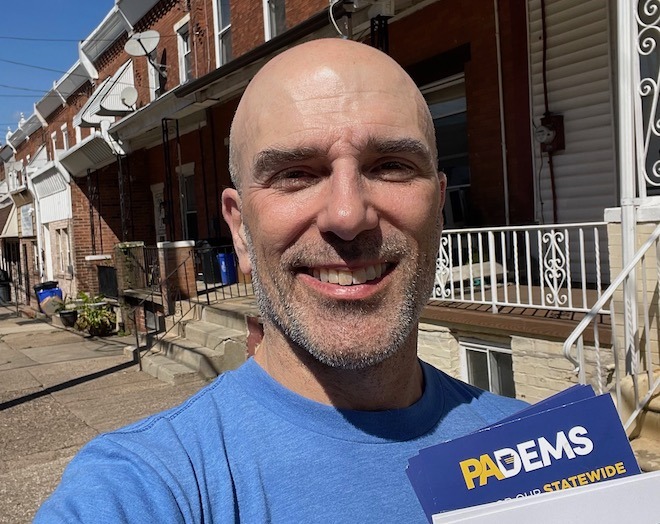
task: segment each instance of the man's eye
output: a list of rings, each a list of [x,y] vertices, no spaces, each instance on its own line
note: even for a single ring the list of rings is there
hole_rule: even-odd
[[[277,174],[271,179],[271,187],[287,190],[293,190],[303,188],[314,184],[317,179],[317,177],[307,171],[299,170],[290,170],[288,171],[284,171]]]
[[[417,172],[413,166],[404,162],[392,160],[379,163],[372,169],[373,176],[381,179],[394,181],[401,180],[403,181],[408,180],[416,176]]]

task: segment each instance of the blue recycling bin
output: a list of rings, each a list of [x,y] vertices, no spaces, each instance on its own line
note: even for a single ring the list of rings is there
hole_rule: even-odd
[[[56,288],[51,288],[41,289],[37,291],[35,290],[40,311],[44,311],[40,306],[47,297],[57,297],[61,300],[63,299],[63,295],[62,290],[58,287],[54,287]]]
[[[237,282],[237,271],[233,252],[227,253],[219,253],[217,257],[220,268],[220,273],[222,284],[227,285],[233,284]]]

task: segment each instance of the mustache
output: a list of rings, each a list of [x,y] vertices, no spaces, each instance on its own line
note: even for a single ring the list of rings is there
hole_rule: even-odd
[[[362,232],[352,240],[346,241],[333,234],[321,234],[322,239],[303,243],[299,242],[291,246],[283,253],[281,261],[285,266],[294,267],[308,267],[340,259],[347,264],[368,260],[384,260],[393,261],[401,259],[411,250],[407,240],[403,235],[394,233],[384,238],[379,230]]]

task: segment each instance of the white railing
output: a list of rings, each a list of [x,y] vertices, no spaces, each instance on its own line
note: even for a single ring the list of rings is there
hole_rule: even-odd
[[[658,294],[660,290],[660,226],[658,226],[632,259],[601,296],[563,345],[564,356],[576,366],[579,383],[586,384],[588,379],[599,393],[605,392],[604,375],[609,372],[604,361],[610,361],[613,367],[617,405],[622,410],[621,384],[623,379],[620,367],[625,366],[626,375],[630,376],[633,384],[634,404],[632,412],[624,422],[624,427],[628,429],[660,386],[660,377],[654,382],[652,350],[658,348],[657,330],[659,319]],[[603,340],[603,314],[609,314],[610,340]],[[640,377],[646,373],[647,393],[640,399]],[[652,266],[655,261],[655,276],[648,276],[648,266]],[[585,346],[585,335],[591,325],[589,346]],[[587,374],[587,356],[593,369],[590,378]],[[651,248],[655,248],[651,255],[647,256]],[[656,333],[652,332],[652,319]]]
[[[609,279],[606,222],[591,222],[578,224],[544,225],[444,230],[436,266],[435,284],[431,298],[445,301],[486,304],[496,313],[501,307],[549,309],[587,313],[602,294],[602,287],[607,286]]]

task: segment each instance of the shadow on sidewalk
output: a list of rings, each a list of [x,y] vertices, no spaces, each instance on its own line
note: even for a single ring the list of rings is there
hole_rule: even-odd
[[[131,361],[113,366],[109,368],[73,379],[21,397],[0,404],[0,411],[2,411],[42,397],[90,381],[128,368],[136,365],[136,361]]]

